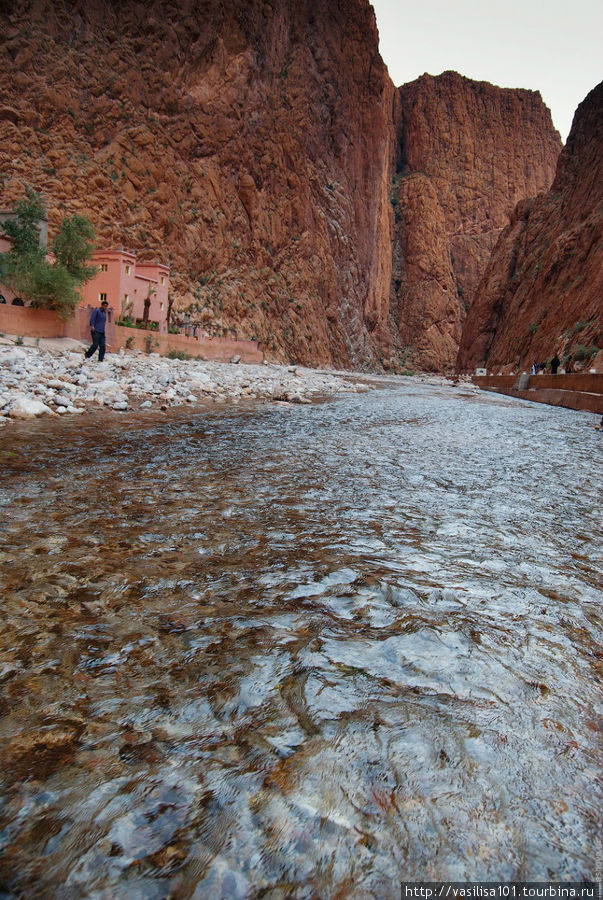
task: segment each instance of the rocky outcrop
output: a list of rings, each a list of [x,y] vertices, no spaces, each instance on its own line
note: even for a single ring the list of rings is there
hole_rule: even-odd
[[[183,1],[81,0],[65,5],[45,0],[20,0],[0,7],[2,67],[0,71],[0,171],[6,172],[1,206],[23,194],[22,180],[31,184],[49,202],[51,230],[65,213],[86,213],[92,218],[102,245],[124,245],[142,258],[157,257],[171,263],[177,311],[215,334],[258,339],[267,356],[359,367],[373,364],[383,322],[387,322],[391,271],[391,209],[389,191],[395,143],[392,116],[394,89],[380,56],[373,10],[367,0],[298,0],[189,0]]]
[[[570,354],[578,365],[587,365],[601,346],[601,300],[603,292],[603,83],[597,86],[578,107],[567,143],[559,159],[555,179],[550,191],[518,204],[507,227],[499,239],[466,321],[456,365],[463,371],[485,363],[491,369],[506,366],[529,367],[534,360],[543,361],[557,353],[562,361]]]
[[[472,81],[452,71],[436,77],[426,75],[399,89],[397,171],[391,191],[396,214],[394,261],[391,306],[399,326],[400,338],[409,358],[426,368],[439,370],[454,365],[464,318],[496,240],[518,201],[550,186],[561,147],[560,139],[552,124],[550,113],[537,92],[496,88],[488,83]]]

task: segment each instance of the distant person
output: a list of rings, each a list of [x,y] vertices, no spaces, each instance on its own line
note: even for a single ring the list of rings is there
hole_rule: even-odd
[[[567,375],[568,374],[573,373],[574,370],[573,365],[573,357],[570,355],[567,360],[565,366],[565,370]]]
[[[24,302],[20,297],[17,297],[13,298],[12,303],[13,306],[17,306],[24,307]]]
[[[106,345],[106,340],[105,336],[108,302],[109,301],[103,300],[100,307],[95,309],[92,313],[90,321],[92,344],[85,354],[85,358],[91,358],[98,348],[99,352],[99,363],[104,360]]]
[[[558,369],[560,365],[560,360],[557,354],[555,354],[555,355],[551,361],[551,373],[553,374],[557,374]]]
[[[539,364],[538,361],[534,361],[532,365],[531,371],[531,375],[536,375],[538,371]]]

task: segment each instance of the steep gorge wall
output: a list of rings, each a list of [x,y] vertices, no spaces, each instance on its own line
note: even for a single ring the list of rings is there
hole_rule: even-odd
[[[394,265],[391,304],[392,314],[398,324],[400,340],[410,359],[424,367],[437,370],[454,366],[466,311],[471,307],[475,290],[497,239],[517,201],[550,187],[562,143],[552,124],[550,113],[537,92],[497,88],[487,83],[472,81],[452,71],[436,77],[426,75],[400,88],[397,120],[397,171],[392,190],[395,212]]]
[[[124,246],[146,258],[157,257],[171,265],[177,314],[203,326],[211,335],[258,339],[268,357],[349,367],[404,366],[441,370],[454,363],[465,313],[492,247],[516,201],[549,186],[560,144],[548,111],[536,92],[499,89],[452,73],[424,77],[395,91],[380,57],[374,15],[368,0],[199,0],[73,0],[68,5],[48,0],[0,0],[0,149],[1,207],[22,196],[24,181],[43,194],[49,205],[51,231],[65,213],[82,212],[92,217],[101,246]]]
[[[467,318],[456,364],[462,372],[486,363],[489,368],[507,365],[529,367],[534,360],[543,361],[557,353],[561,357],[577,354],[585,359],[603,345],[601,321],[603,288],[603,81],[585,99],[577,109],[567,143],[559,158],[555,178],[550,191],[518,204],[508,226],[500,236]]]
[[[3,207],[23,194],[23,180],[42,193],[51,209],[50,230],[65,213],[84,212],[92,218],[102,245],[118,245],[170,262],[177,304],[211,333],[259,339],[268,355],[316,364],[371,366],[389,314],[392,212],[389,195],[395,140],[392,116],[394,89],[380,56],[373,11],[366,0],[245,0],[148,0],[81,0],[65,5],[46,0],[18,0],[0,5],[0,165]]]

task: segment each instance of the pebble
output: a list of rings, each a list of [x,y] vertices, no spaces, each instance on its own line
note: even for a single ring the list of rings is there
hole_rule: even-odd
[[[237,356],[224,363],[196,360],[172,360],[153,354],[147,355],[135,351],[108,355],[103,363],[93,360],[84,360],[79,353],[55,348],[49,349],[27,346],[23,348],[0,343],[0,421],[30,418],[45,414],[80,414],[86,408],[106,407],[123,412],[134,409],[168,408],[210,401],[237,404],[241,398],[271,402],[306,404],[317,398],[346,392],[367,391],[378,385],[372,379],[370,384],[358,383],[358,374],[351,381],[350,373],[301,368],[296,365],[286,366],[269,363],[262,365],[246,365]]]

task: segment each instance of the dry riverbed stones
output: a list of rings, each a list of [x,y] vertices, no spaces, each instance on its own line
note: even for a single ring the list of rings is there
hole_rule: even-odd
[[[107,407],[121,413],[141,409],[163,409],[202,402],[236,402],[249,399],[294,403],[310,403],[314,399],[343,392],[360,392],[369,390],[368,385],[353,382],[349,373],[318,371],[295,366],[261,365],[245,365],[235,358],[229,363],[208,362],[200,360],[171,360],[155,354],[146,355],[137,352],[109,354],[103,362],[85,359],[82,352],[75,352],[71,346],[64,349],[0,345],[0,425],[14,419],[27,419],[42,416],[77,414],[97,406]]]

